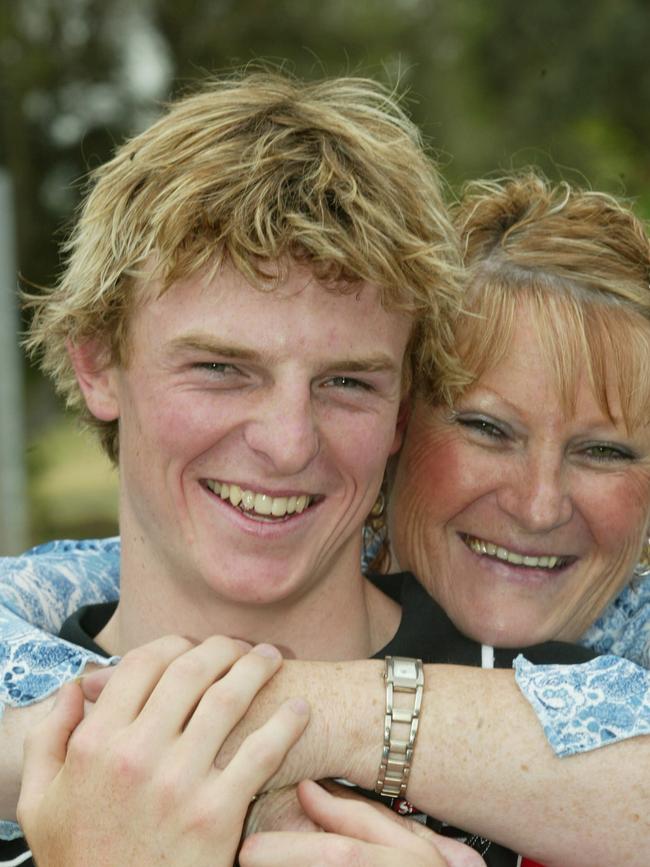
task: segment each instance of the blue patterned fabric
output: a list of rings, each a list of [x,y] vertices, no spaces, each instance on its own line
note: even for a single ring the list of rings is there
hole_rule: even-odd
[[[44,698],[58,690],[62,684],[80,675],[89,662],[105,665],[115,662],[88,652],[51,635],[58,632],[65,619],[82,605],[118,599],[119,593],[120,538],[103,540],[73,541],[64,540],[52,542],[33,548],[20,557],[0,557],[0,718],[6,704],[19,707]],[[12,822],[0,820],[0,839],[11,840],[23,836],[19,826]]]
[[[89,661],[104,665],[107,661],[51,635],[58,632],[65,619],[82,605],[118,599],[119,593],[119,567],[120,545],[119,538],[97,541],[58,541],[39,546],[18,557],[0,559],[0,717],[5,705],[22,706],[43,698],[54,692],[66,681],[78,676]]]
[[[109,662],[54,637],[67,617],[83,605],[118,599],[120,542],[118,537],[104,540],[58,541],[39,546],[18,557],[0,559],[0,715],[5,705],[21,707],[54,693],[62,684],[81,673],[89,661],[105,665]],[[515,664],[516,681],[539,718],[551,746],[558,755],[566,756],[636,735],[650,733],[650,673],[644,669],[650,667],[650,570],[640,571],[580,641],[605,657],[586,664],[571,666],[534,666],[519,656]],[[0,838],[12,833],[16,826],[0,822]]]
[[[643,569],[638,569],[633,579],[583,636],[581,642],[600,654],[611,654],[631,660],[650,670],[650,566]]]
[[[586,663],[574,665],[534,665],[519,654],[514,663],[517,683],[532,705],[541,721],[546,735],[557,755],[562,757],[590,750],[635,735],[650,734],[650,677],[648,671],[629,661],[613,655],[600,656]]]

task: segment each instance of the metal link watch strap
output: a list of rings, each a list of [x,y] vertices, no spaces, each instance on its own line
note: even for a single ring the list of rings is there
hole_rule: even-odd
[[[422,661],[418,659],[387,656],[385,660],[386,706],[384,726],[384,739],[382,755],[375,791],[380,794],[393,797],[404,797],[406,792],[419,720],[424,684],[424,672]]]

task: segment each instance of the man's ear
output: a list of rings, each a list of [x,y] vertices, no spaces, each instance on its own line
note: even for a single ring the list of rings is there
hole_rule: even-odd
[[[401,400],[396,423],[395,436],[391,450],[390,455],[397,453],[401,448],[410,416],[411,410],[411,402],[410,397],[406,397]]]
[[[120,416],[118,394],[116,384],[116,370],[115,365],[108,363],[106,347],[97,340],[88,340],[77,344],[68,341],[67,349],[78,383],[83,394],[87,406],[92,415],[103,421],[113,421]]]

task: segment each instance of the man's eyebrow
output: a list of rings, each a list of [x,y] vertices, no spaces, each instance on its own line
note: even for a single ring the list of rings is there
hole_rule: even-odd
[[[260,353],[253,349],[235,344],[214,340],[207,336],[199,335],[187,335],[173,339],[170,344],[170,351],[192,350],[218,356],[235,359],[251,360],[260,359]]]
[[[375,353],[365,357],[344,358],[326,361],[326,370],[343,370],[351,372],[392,372],[399,373],[401,370],[401,359],[399,363],[392,357],[386,354],[380,353]]]
[[[171,351],[191,350],[225,358],[259,361],[268,360],[268,354],[249,347],[211,339],[208,335],[188,334],[174,339],[170,344]],[[378,372],[401,373],[401,360],[397,361],[386,353],[377,352],[366,356],[358,357],[343,357],[331,359],[323,359],[323,371],[369,372]]]

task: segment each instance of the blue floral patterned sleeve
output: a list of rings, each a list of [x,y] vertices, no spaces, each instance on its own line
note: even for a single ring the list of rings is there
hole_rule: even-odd
[[[65,619],[83,605],[117,599],[119,595],[119,538],[105,540],[79,541],[58,541],[39,546],[18,557],[0,557],[0,718],[6,704],[19,707],[44,698],[81,673],[89,661],[104,665],[113,663],[51,635],[58,632]],[[18,824],[0,820],[0,839],[11,840],[23,836]]]
[[[106,660],[54,637],[67,617],[83,605],[117,599],[119,595],[119,538],[98,541],[58,541],[37,547],[18,557],[0,558],[0,717],[5,705],[22,706],[43,698],[56,691],[62,683],[79,675],[89,661],[107,665]]]
[[[517,683],[533,707],[556,754],[562,757],[591,750],[629,737],[650,733],[650,672],[630,661],[614,655],[600,656],[586,663],[574,665],[534,665],[519,654],[514,664]]]

